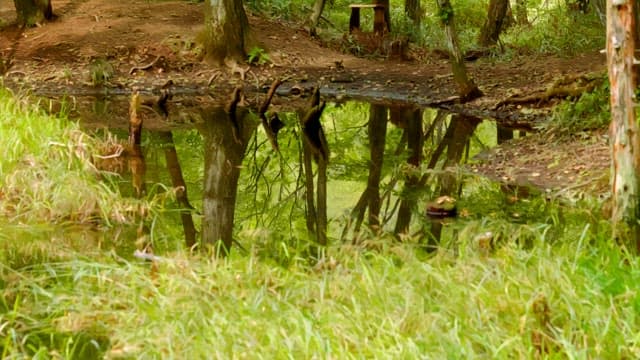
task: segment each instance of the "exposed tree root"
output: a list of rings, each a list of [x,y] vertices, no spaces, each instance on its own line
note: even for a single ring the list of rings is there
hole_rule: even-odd
[[[559,79],[553,83],[550,87],[545,90],[540,90],[528,95],[516,94],[510,96],[498,102],[493,108],[495,110],[505,105],[510,105],[533,104],[540,106],[547,104],[550,100],[555,99],[577,98],[581,95],[592,91],[603,82],[604,78],[593,74],[588,74],[577,76],[571,76]]]

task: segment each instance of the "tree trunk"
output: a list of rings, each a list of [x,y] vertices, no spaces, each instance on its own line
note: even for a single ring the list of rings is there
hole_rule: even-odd
[[[454,15],[450,0],[438,0],[439,14],[441,22],[445,29],[445,33],[447,41],[447,45],[449,50],[454,80],[459,88],[458,92],[462,102],[470,101],[478,97],[482,96],[482,93],[471,79],[467,75],[464,59],[459,47],[457,37],[454,26]]]
[[[418,167],[422,160],[422,152],[424,140],[422,125],[422,111],[417,110],[407,111],[405,116],[406,120],[406,127],[405,131],[408,135],[408,142],[407,146],[409,150],[409,157],[407,160],[407,164],[412,167]],[[396,225],[394,230],[395,234],[405,234],[409,232],[409,227],[411,219],[412,210],[417,200],[411,194],[420,183],[420,177],[413,175],[409,175],[405,181],[401,202],[399,207]]]
[[[527,0],[516,0],[516,4],[514,8],[514,12],[516,21],[518,25],[529,25],[527,6]]]
[[[233,242],[233,229],[235,208],[239,176],[248,141],[257,127],[257,122],[252,122],[243,115],[232,116],[230,112],[218,108],[213,109],[200,130],[204,138],[205,162],[203,209],[202,232],[202,239],[203,249],[211,249],[217,254],[224,256],[228,254]]]
[[[219,64],[223,64],[225,59],[230,59],[240,62],[246,60],[245,40],[247,39],[249,29],[248,20],[244,9],[242,0],[207,0],[205,12],[205,51],[209,59]]]
[[[388,0],[373,0],[373,4],[383,5],[385,7],[384,14],[384,18],[387,32],[391,32],[391,28],[390,9],[390,1]]]
[[[508,6],[509,0],[490,0],[487,19],[480,32],[479,39],[479,45],[482,47],[487,47],[496,45],[500,35]]]
[[[196,243],[196,231],[191,212],[193,208],[188,199],[187,189],[172,135],[171,131],[163,131],[158,133],[160,139],[164,145],[167,167],[172,181],[172,185],[176,189],[176,199],[180,207],[180,214],[184,232],[186,245],[190,250]]]
[[[634,13],[634,1],[619,2],[612,0],[607,0],[607,52],[610,87],[610,94],[612,121],[610,128],[610,137],[612,156],[611,178],[612,182],[612,221],[614,225],[615,236],[619,236],[623,233],[621,225],[628,225],[637,250],[640,250],[637,221],[639,213],[639,207],[638,171],[640,167],[640,141],[635,113],[635,100],[634,51],[635,47],[633,34],[635,18]]]
[[[326,0],[315,0],[315,1],[312,13],[309,20],[310,24],[310,32],[312,36],[313,36],[317,35],[316,30],[326,2]]]
[[[422,10],[420,4],[420,0],[405,0],[405,13],[408,18],[412,21],[414,26],[418,27],[420,25],[422,17]]]
[[[17,23],[22,26],[31,26],[45,22],[43,21],[53,19],[51,0],[14,0],[14,4],[17,12]]]

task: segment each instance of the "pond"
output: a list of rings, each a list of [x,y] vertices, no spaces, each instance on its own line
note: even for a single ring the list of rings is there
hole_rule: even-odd
[[[198,101],[173,102],[168,112],[151,101],[139,111],[143,129],[139,145],[128,146],[129,97],[104,97],[66,103],[66,110],[98,135],[115,134],[120,144],[96,161],[99,167],[117,175],[112,177],[126,196],[143,197],[172,192],[171,200],[165,203],[165,212],[145,221],[144,235],[155,248],[172,249],[199,244],[201,238],[221,239],[229,234],[229,244],[238,249],[267,248],[278,253],[339,241],[359,244],[390,236],[429,250],[453,244],[460,222],[479,221],[490,216],[517,223],[548,217],[544,196],[533,195],[532,189],[501,184],[476,175],[468,165],[498,143],[524,133],[497,126],[495,122],[412,105],[380,105],[354,101],[327,104],[321,116],[321,129],[307,129],[301,122],[309,108],[303,106],[307,99],[298,99],[302,105],[298,111],[280,110],[276,99],[269,116],[277,115],[277,146],[255,109],[230,122],[228,109],[216,104],[197,106]],[[456,216],[444,219],[428,215],[428,209],[439,208],[443,201],[452,204]]]

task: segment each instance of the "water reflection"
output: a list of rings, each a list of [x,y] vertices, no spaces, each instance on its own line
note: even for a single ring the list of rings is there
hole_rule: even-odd
[[[447,222],[430,220],[425,217],[427,203],[445,195],[458,200],[463,213],[474,213],[474,204],[464,203],[467,177],[459,166],[481,151],[512,136],[509,132],[481,119],[411,106],[386,106],[371,104],[349,103],[338,106],[321,104],[317,96],[297,112],[272,113],[254,112],[242,106],[240,92],[235,92],[226,107],[210,106],[191,113],[190,117],[199,119],[195,127],[201,143],[193,144],[185,139],[193,139],[196,130],[145,130],[153,133],[156,143],[131,144],[129,165],[136,194],[143,196],[148,182],[145,178],[144,153],[164,152],[167,177],[158,180],[175,189],[181,232],[188,248],[200,242],[206,246],[220,247],[225,253],[239,242],[237,235],[265,233],[274,239],[307,239],[323,246],[330,239],[359,243],[370,236],[388,233],[403,241],[413,241],[430,251],[440,247]],[[504,198],[511,197],[515,190],[504,187]],[[188,184],[201,184],[202,188],[187,191]],[[277,130],[270,133],[273,120],[278,120]]]

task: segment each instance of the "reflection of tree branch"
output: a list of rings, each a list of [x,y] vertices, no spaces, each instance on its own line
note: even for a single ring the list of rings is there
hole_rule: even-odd
[[[168,170],[172,181],[172,185],[176,190],[176,199],[180,207],[180,214],[185,236],[185,240],[187,248],[192,248],[196,243],[196,231],[191,212],[193,208],[188,199],[187,188],[183,175],[172,134],[169,130],[157,133],[161,140],[165,145],[165,157]]]
[[[324,109],[325,103],[320,103],[320,94],[318,89],[316,88],[311,98],[310,107],[301,120],[301,124],[303,132],[303,160],[305,175],[307,214],[306,218],[307,224],[307,229],[311,232],[315,229],[317,240],[320,245],[327,245],[327,240],[326,233],[328,224],[327,215],[327,196],[326,192],[327,176],[326,172],[329,153],[328,145],[320,122],[320,118]],[[311,157],[315,155],[318,167],[317,196],[314,206],[312,161]]]
[[[278,151],[279,147],[277,140],[277,136],[278,132],[283,126],[283,124],[277,116],[272,117],[270,121],[267,121],[267,118],[265,114],[278,87],[282,84],[282,79],[276,79],[272,84],[268,92],[267,96],[262,104],[259,109],[259,116],[264,129],[267,136],[274,150]]]

